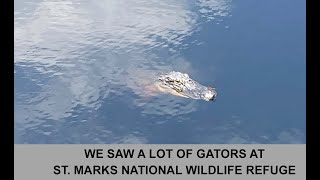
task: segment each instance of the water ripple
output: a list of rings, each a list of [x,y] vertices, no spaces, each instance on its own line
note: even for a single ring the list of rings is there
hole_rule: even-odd
[[[198,102],[171,96],[164,97],[160,94],[150,95],[147,87],[152,83],[159,73],[175,70],[180,70],[193,75],[197,73],[190,62],[181,56],[180,50],[188,47],[186,40],[199,29],[201,23],[199,17],[204,16],[210,19],[216,16],[225,16],[231,11],[228,7],[229,1],[217,0],[206,1],[142,0],[135,1],[127,0],[103,0],[84,1],[78,0],[68,1],[49,0],[37,1],[28,0],[15,4],[14,22],[15,102],[15,141],[21,143],[80,143],[84,142],[107,143],[146,143],[150,141],[141,134],[133,134],[137,129],[124,126],[127,131],[123,132],[116,128],[112,130],[107,126],[101,125],[101,121],[105,121],[109,118],[94,116],[95,112],[123,101],[142,115],[136,119],[154,115],[158,116],[173,117],[177,120],[186,118],[182,116],[197,111]]]

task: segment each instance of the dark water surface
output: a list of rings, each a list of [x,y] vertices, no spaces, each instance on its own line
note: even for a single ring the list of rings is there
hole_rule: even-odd
[[[51,0],[16,0],[14,11],[14,86],[14,139],[15,143],[213,143],[305,143],[306,128],[305,123],[306,107],[305,68],[306,63],[305,36],[305,0],[270,0],[266,1],[248,0],[244,1],[228,0],[74,0],[57,1]],[[172,70],[184,72],[202,84],[216,87],[218,94],[216,102],[208,102],[183,98],[150,90],[150,85],[159,73],[167,72]]]

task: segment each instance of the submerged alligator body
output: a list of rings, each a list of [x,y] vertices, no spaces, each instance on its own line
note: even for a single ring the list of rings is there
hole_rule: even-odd
[[[164,92],[168,92],[172,94],[188,98],[197,99],[201,99],[207,101],[212,101],[216,99],[217,93],[215,89],[216,88],[204,86],[200,84],[194,80],[189,77],[188,74],[183,73],[174,71],[161,75],[158,79],[158,87]]]

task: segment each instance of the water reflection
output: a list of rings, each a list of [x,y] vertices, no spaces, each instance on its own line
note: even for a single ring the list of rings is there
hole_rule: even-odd
[[[209,21],[216,19],[220,20],[221,21],[223,19],[219,19],[222,17],[231,16],[230,11],[231,13],[231,0],[198,0],[198,2],[197,3],[200,8],[199,12],[203,15],[200,15],[205,18]]]
[[[204,17],[211,20],[217,17],[227,16],[230,12],[229,6],[231,2],[227,0],[204,0],[192,1],[184,0],[180,1],[170,0],[140,0],[136,1],[126,0],[63,1],[46,0],[42,1],[17,1],[15,7],[14,51],[15,71],[15,143],[149,143],[148,137],[142,131],[148,127],[142,127],[139,121],[142,117],[151,118],[158,115],[161,119],[156,119],[156,124],[166,123],[165,119],[188,120],[188,114],[197,110],[199,102],[161,94],[149,95],[146,87],[152,83],[159,73],[175,70],[182,71],[196,76],[198,71],[179,51],[189,45],[187,39],[198,30],[202,22],[199,18]],[[110,109],[114,109],[113,113],[123,111],[136,116],[136,122],[130,125],[120,120],[128,117],[114,117]],[[104,113],[105,109],[110,110],[109,114]],[[147,126],[149,122],[143,120],[144,125]],[[121,106],[115,109],[117,103]]]

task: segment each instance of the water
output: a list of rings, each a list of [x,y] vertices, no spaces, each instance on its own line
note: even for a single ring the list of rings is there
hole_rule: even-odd
[[[238,1],[234,0],[85,0],[60,1],[48,0],[16,0],[14,11],[14,117],[14,143],[177,143],[305,143],[306,90],[305,69],[306,62],[305,37],[305,2],[301,0]],[[168,72],[173,70],[184,72],[201,84],[215,86],[218,94],[215,102],[196,100],[150,91],[153,81],[159,73]]]

